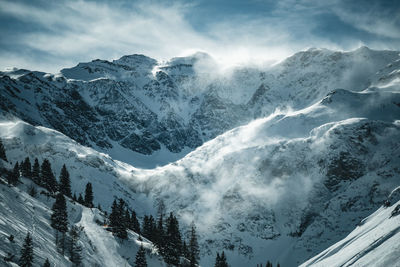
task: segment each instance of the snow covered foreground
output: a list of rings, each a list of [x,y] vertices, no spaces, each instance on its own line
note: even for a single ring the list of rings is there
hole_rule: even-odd
[[[359,226],[345,238],[330,247],[311,259],[302,264],[301,267],[311,266],[316,267],[321,267],[328,266],[332,267],[339,266],[389,266],[393,267],[400,266],[400,218],[399,214],[400,208],[400,200],[389,207],[381,207],[369,217],[360,222]]]
[[[23,241],[28,231],[33,238],[34,256],[34,266],[42,266],[47,257],[53,266],[68,266],[72,263],[58,251],[55,245],[55,237],[54,230],[50,225],[51,207],[55,199],[39,194],[39,192],[44,189],[33,185],[37,188],[38,194],[34,198],[27,193],[29,185],[34,184],[30,180],[23,178],[22,184],[17,187],[10,187],[6,184],[0,183],[0,214],[3,214],[0,218],[0,266],[15,266],[13,262],[18,262]],[[80,244],[83,249],[82,257],[84,266],[126,266],[133,265],[136,254],[141,244],[147,249],[148,253],[147,259],[150,266],[164,266],[162,260],[155,252],[152,244],[145,239],[139,242],[137,233],[129,231],[128,239],[123,241],[114,238],[111,232],[105,230],[102,224],[104,220],[104,215],[97,209],[89,209],[77,203],[67,201],[68,212],[69,216],[69,226],[75,225],[83,227],[83,231],[80,236]],[[11,235],[15,236],[12,242],[7,238]],[[12,257],[12,262],[8,262],[3,259]]]

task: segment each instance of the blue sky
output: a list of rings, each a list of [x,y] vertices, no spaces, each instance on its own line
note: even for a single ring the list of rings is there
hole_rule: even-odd
[[[377,49],[389,49],[400,50],[400,1],[348,0],[302,0],[298,1],[290,0],[273,1],[269,0],[256,0],[240,1],[236,0],[160,1],[84,1],[0,0],[0,69],[15,67],[54,72],[81,62],[98,58],[105,59],[115,59],[127,54],[141,53],[160,60],[166,60],[172,57],[185,55],[198,51],[207,52],[224,64],[273,62],[284,58],[297,51],[313,47],[321,47],[344,50],[349,50],[365,45]]]

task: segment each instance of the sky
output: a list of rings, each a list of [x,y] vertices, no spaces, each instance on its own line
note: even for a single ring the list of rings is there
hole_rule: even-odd
[[[206,52],[225,65],[273,63],[283,59],[298,51],[314,47],[349,51],[363,45],[376,49],[400,50],[400,1],[394,0],[282,0],[278,1],[266,0],[192,0],[162,1],[142,0],[120,1],[103,0],[99,1],[69,0],[0,0],[0,70],[11,67],[25,68],[55,73],[65,67],[71,67],[80,62],[86,62],[97,58],[109,60],[132,54],[144,54],[161,61],[174,57],[188,55],[198,51]]]

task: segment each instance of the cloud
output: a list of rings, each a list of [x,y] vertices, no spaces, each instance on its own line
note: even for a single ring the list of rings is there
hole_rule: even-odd
[[[333,49],[351,49],[361,44],[372,44],[380,48],[385,47],[387,40],[375,39],[362,40],[365,35],[378,35],[384,38],[395,38],[386,46],[393,46],[399,43],[398,29],[390,23],[397,17],[386,19],[381,10],[364,14],[354,13],[353,9],[346,9],[341,1],[334,1],[329,4],[313,0],[268,2],[254,1],[242,6],[239,2],[233,3],[200,1],[196,2],[172,1],[165,2],[155,1],[114,2],[102,1],[98,2],[81,0],[69,1],[46,2],[38,0],[33,2],[15,1],[0,1],[0,18],[4,23],[0,28],[1,34],[8,36],[0,42],[0,68],[16,66],[55,72],[61,68],[98,58],[111,60],[127,54],[140,53],[162,60],[177,56],[186,55],[195,51],[205,51],[224,64],[231,65],[250,62],[255,63],[280,60],[299,50],[311,47],[325,47]],[[324,20],[327,14],[335,15],[343,22],[334,36],[329,30],[335,22]],[[342,29],[346,27],[358,29],[361,33],[355,38],[351,31]],[[344,31],[343,38],[333,38]],[[331,27],[320,27],[328,23]],[[314,31],[319,27],[323,31]]]

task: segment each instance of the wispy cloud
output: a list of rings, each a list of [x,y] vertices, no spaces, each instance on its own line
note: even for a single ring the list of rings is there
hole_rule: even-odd
[[[1,33],[7,37],[0,42],[0,68],[15,66],[55,72],[64,67],[74,65],[78,62],[97,58],[112,59],[128,54],[141,53],[162,60],[191,53],[197,50],[205,51],[226,64],[234,64],[249,61],[258,63],[267,60],[279,60],[299,50],[314,46],[342,49],[349,49],[359,44],[359,40],[349,37],[347,42],[339,42],[332,38],[326,38],[326,34],[317,34],[313,29],[318,25],[326,22],[316,17],[329,11],[344,22],[366,32],[399,39],[398,30],[394,27],[388,27],[391,21],[383,20],[375,21],[366,14],[352,17],[351,10],[341,9],[341,1],[335,1],[328,5],[309,0],[297,1],[288,0],[280,1],[264,13],[253,10],[239,10],[230,14],[220,10],[221,16],[216,16],[215,12],[199,18],[200,14],[208,14],[210,4],[204,6],[205,1],[193,2],[173,1],[163,2],[153,1],[149,3],[144,1],[111,3],[104,1],[99,2],[78,0],[76,1],[40,2],[8,1],[0,1],[0,19],[13,22],[0,28]],[[383,46],[379,40],[373,40],[373,44]],[[261,2],[251,2],[262,6]]]

